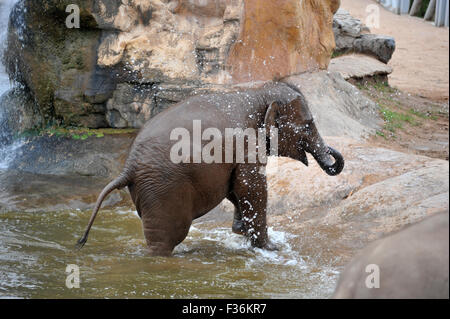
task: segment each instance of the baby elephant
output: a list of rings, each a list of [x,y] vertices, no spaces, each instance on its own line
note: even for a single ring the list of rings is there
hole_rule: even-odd
[[[267,150],[277,150],[276,155],[293,158],[308,165],[306,152],[310,153],[326,173],[332,176],[340,174],[344,166],[344,160],[340,153],[325,144],[317,130],[305,99],[300,92],[283,83],[270,83],[256,89],[237,90],[233,92],[194,96],[165,110],[147,122],[135,139],[122,173],[103,190],[98,199],[86,231],[78,243],[79,249],[86,243],[89,231],[104,198],[113,190],[127,187],[143,223],[144,233],[151,255],[170,256],[174,248],[186,238],[193,220],[203,216],[227,198],[235,205],[233,231],[248,237],[254,247],[276,249],[268,239],[266,222],[267,204],[267,185],[265,171]],[[257,159],[254,153],[256,139],[251,132],[258,132]],[[230,132],[236,133],[230,143]],[[243,136],[242,143],[238,143],[239,136]],[[200,127],[206,128],[202,134]]]

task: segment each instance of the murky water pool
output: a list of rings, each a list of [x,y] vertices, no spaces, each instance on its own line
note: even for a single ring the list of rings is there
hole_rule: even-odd
[[[74,245],[82,233],[90,216],[90,212],[72,211],[47,213],[24,213],[18,212],[0,213],[0,298],[328,298],[332,293],[338,274],[336,269],[316,265],[315,261],[292,248],[298,236],[281,231],[270,230],[271,239],[281,247],[280,251],[272,252],[252,248],[243,237],[233,234],[229,228],[220,222],[202,221],[194,223],[187,239],[175,249],[174,256],[170,258],[148,257],[139,217],[131,209],[111,211],[101,211],[92,230],[88,244],[80,251],[74,250]],[[80,289],[66,287],[66,266],[76,264],[80,270]]]

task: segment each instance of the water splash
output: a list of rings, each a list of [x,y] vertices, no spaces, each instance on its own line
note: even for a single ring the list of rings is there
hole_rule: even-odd
[[[9,168],[10,164],[16,157],[17,152],[23,145],[23,141],[19,140],[12,142],[12,144],[5,145],[4,147],[0,145],[0,170],[6,170]]]
[[[190,233],[185,242],[178,246],[174,251],[175,255],[181,256],[197,249],[197,245],[204,245],[206,241],[228,253],[241,253],[250,254],[252,258],[249,258],[249,262],[247,266],[250,268],[258,264],[267,263],[282,265],[301,266],[303,262],[302,258],[297,253],[293,251],[289,241],[297,236],[295,235],[280,231],[276,231],[271,228],[268,229],[269,237],[279,249],[278,251],[269,251],[262,249],[252,248],[249,240],[242,236],[232,233],[231,229],[222,227],[210,229],[206,228],[200,222],[191,226]]]
[[[6,43],[8,27],[9,15],[16,0],[8,0],[4,1],[0,1],[0,61],[2,60],[3,54],[6,47]],[[10,84],[9,79],[5,71],[3,64],[0,64],[0,96],[5,92],[10,89]]]
[[[13,87],[6,72],[4,66],[1,62],[0,65],[0,170],[4,170],[7,169],[12,160],[15,158],[15,153],[23,143],[20,141],[14,141],[12,138],[8,123],[8,116],[6,112],[6,107],[4,104],[5,99],[2,99],[1,96],[7,93]],[[10,13],[18,0],[2,0],[0,3],[0,61],[3,61],[3,55],[7,45],[8,27]]]

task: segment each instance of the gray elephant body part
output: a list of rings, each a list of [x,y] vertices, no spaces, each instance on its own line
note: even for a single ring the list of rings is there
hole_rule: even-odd
[[[349,263],[341,275],[338,285],[333,297],[339,299],[449,299],[449,212],[437,214],[396,233],[371,244]],[[368,277],[372,275],[366,270],[373,270],[374,264],[377,268],[379,286],[375,287],[367,283]]]
[[[305,152],[310,152],[326,173],[333,176],[339,174],[343,169],[344,161],[340,153],[326,145],[318,132],[303,95],[286,84],[280,83],[271,83],[257,89],[240,90],[233,92],[194,96],[169,108],[148,121],[141,130],[134,142],[122,174],[107,186],[100,195],[85,234],[78,244],[80,248],[86,243],[89,231],[104,198],[113,190],[128,187],[133,201],[142,220],[145,238],[152,255],[170,255],[175,246],[182,242],[188,234],[192,221],[208,213],[227,197],[235,206],[235,213],[233,231],[248,237],[254,247],[275,249],[268,239],[266,219],[267,205],[267,184],[264,169],[266,164],[259,161],[253,163],[236,161],[236,147],[232,150],[234,154],[232,162],[194,163],[191,152],[189,163],[175,163],[171,159],[171,150],[177,141],[171,140],[171,133],[180,128],[188,131],[193,137],[195,121],[201,121],[202,128],[215,128],[224,138],[226,129],[260,129],[267,130],[277,128],[279,133],[278,153],[282,156],[290,157],[308,164]],[[202,148],[210,141],[202,141]]]

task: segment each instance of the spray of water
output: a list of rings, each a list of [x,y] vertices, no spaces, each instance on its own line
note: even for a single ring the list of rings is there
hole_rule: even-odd
[[[2,104],[6,100],[1,98],[2,95],[9,91],[13,87],[6,72],[3,64],[0,64],[0,171],[8,168],[10,162],[14,159],[14,155],[17,150],[21,146],[21,142],[12,140],[10,131],[7,124],[6,106]],[[3,55],[6,48],[7,42],[8,28],[9,16],[15,4],[19,0],[0,0],[0,61],[3,61]]]

